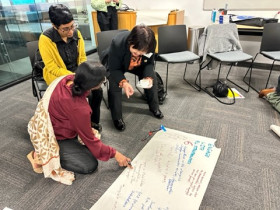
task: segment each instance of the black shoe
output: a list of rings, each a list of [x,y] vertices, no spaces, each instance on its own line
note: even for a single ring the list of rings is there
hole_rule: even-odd
[[[91,122],[91,127],[94,128],[94,129],[99,131],[100,134],[102,130],[102,128],[101,124],[98,123],[98,124]]]
[[[150,110],[156,118],[161,119],[164,117],[164,116],[160,110],[159,109],[157,110],[153,111],[155,110]]]
[[[124,131],[125,129],[125,124],[123,120],[124,119],[118,119],[120,120],[115,120],[113,121],[114,123],[115,128],[121,131]]]

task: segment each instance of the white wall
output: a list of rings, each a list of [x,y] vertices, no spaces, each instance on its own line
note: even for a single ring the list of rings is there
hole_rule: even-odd
[[[178,0],[139,0],[123,0],[123,3],[128,5],[130,7],[137,10],[144,10],[163,9],[169,9],[171,10],[177,8],[183,8],[184,3],[182,1]]]
[[[175,9],[180,9],[185,10],[185,23],[187,26],[193,26],[195,25],[204,26],[204,27],[210,24],[211,15],[211,11],[203,11],[203,0],[140,0],[123,0],[123,3],[127,4],[128,6],[137,10],[170,9],[170,10]],[[259,50],[260,45],[261,37],[241,36],[240,38],[242,46],[244,51],[254,56]],[[269,18],[274,17],[277,11],[230,11],[230,5],[228,5],[228,9],[230,14],[246,15],[265,17]],[[260,58],[262,59],[258,59],[258,62],[265,62],[268,60]]]
[[[187,26],[194,25],[199,25],[206,26],[211,23],[210,22],[211,15],[211,11],[203,11],[203,0],[140,0],[123,0],[124,3],[133,8],[137,10],[162,9],[181,9],[185,10],[185,23]],[[228,5],[228,7],[229,13],[236,14],[245,15],[249,15],[267,17],[273,17],[276,13],[278,11],[230,11],[230,5]]]

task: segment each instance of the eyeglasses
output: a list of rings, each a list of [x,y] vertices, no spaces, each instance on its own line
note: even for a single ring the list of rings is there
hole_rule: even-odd
[[[78,28],[78,24],[74,23],[73,25],[69,27],[59,28],[59,30],[61,30],[63,32],[67,32],[67,33],[71,30],[76,30],[74,29]]]

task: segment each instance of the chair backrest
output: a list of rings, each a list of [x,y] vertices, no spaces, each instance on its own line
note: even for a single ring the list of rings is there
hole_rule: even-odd
[[[178,52],[185,51],[188,49],[187,46],[187,40],[186,25],[169,25],[167,26],[163,26],[158,28],[158,53],[160,54]]]
[[[121,32],[127,31],[129,31],[124,29],[122,30],[115,30],[103,31],[99,32],[96,34],[97,38],[98,45],[97,47],[97,51],[100,58],[101,54],[101,53],[109,47],[115,35]]]
[[[205,33],[206,34],[203,48],[204,52],[203,54],[205,57],[205,53],[216,53],[232,51],[238,50],[242,50],[242,47],[240,42],[237,28],[236,24],[232,23],[230,24],[217,24],[209,25],[206,30]]]
[[[265,24],[264,27],[261,44],[260,51],[280,51],[280,23],[267,23],[269,24]]]
[[[37,51],[38,47],[38,40],[29,42],[26,43],[28,54],[30,59],[31,65],[33,68],[35,57],[35,52]]]

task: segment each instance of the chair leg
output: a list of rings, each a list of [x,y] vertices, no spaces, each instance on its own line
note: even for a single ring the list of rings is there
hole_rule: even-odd
[[[39,102],[42,97],[40,91],[37,89],[35,89],[36,93],[36,97]]]
[[[243,81],[245,79],[250,69],[248,69],[244,77],[243,76]],[[253,60],[253,63],[257,57],[259,53],[257,53]],[[252,66],[253,68],[253,65]]]
[[[187,62],[185,68],[185,69],[183,77],[184,81],[185,81],[192,87],[198,91],[202,90],[201,89],[198,85],[194,84],[192,84],[188,81],[187,80],[185,77],[187,68]]]
[[[265,88],[266,89],[268,85],[272,71],[274,66],[275,60],[273,60],[273,63],[272,63],[269,75],[267,81]]]
[[[37,95],[36,88],[34,83],[35,83],[34,79],[32,77],[32,88],[33,96],[36,97],[37,97]]]
[[[32,74],[32,80],[31,78],[32,82],[32,88],[33,96],[37,98],[38,102],[42,97],[41,98],[41,94],[34,78],[33,71]]]
[[[244,81],[248,86],[248,89],[247,90],[234,82],[228,78],[229,75],[233,65],[233,62],[231,65],[226,77],[226,81],[227,80],[244,91],[247,92],[249,92],[251,86],[250,82],[251,83],[252,68],[253,62],[254,61],[252,58],[252,61],[246,73],[246,74],[250,71],[249,79],[249,83],[247,83]]]
[[[103,94],[103,98],[102,98],[104,103],[107,108],[108,110],[109,108],[109,104],[104,97],[104,96]],[[107,93],[107,97],[108,95],[109,88],[108,85],[108,79],[104,84],[106,87]]]
[[[165,97],[167,95],[168,81],[168,72],[169,68],[169,64],[167,61],[167,65],[166,78],[166,84],[165,93]]]
[[[216,96],[207,89],[210,87],[206,87],[202,89],[202,90],[212,97],[214,97]],[[217,79],[217,81],[219,81],[221,69],[222,62],[220,62],[219,67]]]
[[[204,69],[200,67],[197,75],[195,81],[195,85],[199,86],[198,87],[198,90],[201,91],[202,89],[202,87],[201,76],[202,78],[201,74],[202,76],[201,71]],[[197,84],[197,80],[199,77],[199,84]]]
[[[220,77],[220,74],[222,62],[220,62],[219,67],[217,81],[218,81]],[[232,66],[231,64],[231,66],[230,69]]]
[[[42,97],[39,87],[35,80],[34,81],[33,86],[34,84],[34,90],[33,91],[37,92],[35,93],[38,101],[40,101],[40,100]]]
[[[39,93],[38,101],[43,98],[42,97],[41,91],[38,91]]]
[[[202,90],[210,96],[213,97],[215,97],[213,93],[212,93],[207,89],[210,87],[202,87],[201,84],[201,71],[205,68],[210,64],[211,60],[210,60],[208,64],[204,66],[203,65],[203,64],[200,65],[200,69],[198,74],[196,78],[196,82],[198,77],[199,77],[200,83],[199,87],[200,89],[201,90]],[[221,61],[220,63],[218,72],[217,81],[218,81],[220,76],[221,66]],[[197,86],[197,83],[196,84]]]
[[[199,70],[195,80],[195,84],[198,88],[198,91],[201,91],[202,89],[201,74],[202,76],[201,71],[204,69],[211,63],[212,59],[210,59],[208,63],[205,65],[204,66],[204,62],[200,63],[199,68]],[[199,84],[197,84],[197,80],[199,77]]]
[[[250,64],[251,68],[250,70],[250,66],[248,69],[246,73],[243,78],[243,82],[249,86],[248,89],[251,88],[258,93],[260,92],[256,89],[256,88],[251,85],[251,79],[253,67],[254,62],[257,57],[259,53],[258,52],[252,61],[251,66]],[[249,71],[250,71],[249,82],[248,84],[247,81],[245,79]]]

